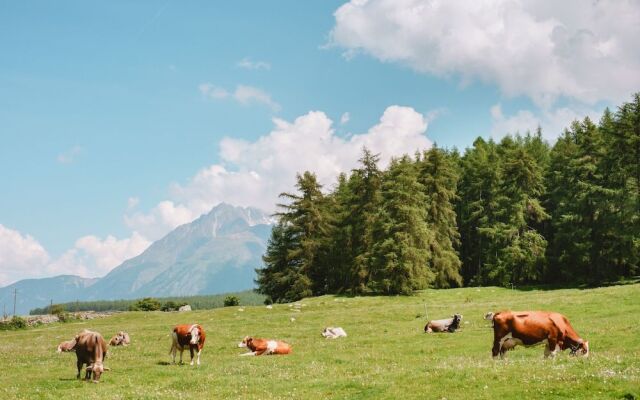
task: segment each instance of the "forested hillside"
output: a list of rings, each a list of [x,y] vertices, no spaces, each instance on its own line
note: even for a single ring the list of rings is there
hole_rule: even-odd
[[[433,147],[426,151],[394,159],[386,169],[378,167],[379,157],[364,148],[358,168],[340,176],[334,188],[323,189],[311,170],[298,174],[295,193],[282,193],[278,224],[274,227],[261,269],[257,270],[259,291],[277,302],[293,301],[303,297],[331,293],[368,294],[408,294],[417,289],[475,285],[572,284],[597,284],[638,274],[640,257],[640,93],[614,111],[605,110],[599,122],[589,120],[575,121],[552,146],[542,139],[542,131],[505,137],[498,142],[479,138],[464,153]]]

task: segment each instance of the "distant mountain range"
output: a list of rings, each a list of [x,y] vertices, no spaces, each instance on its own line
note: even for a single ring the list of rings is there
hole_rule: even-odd
[[[222,203],[192,222],[178,227],[161,239],[155,242],[141,254],[122,263],[102,278],[89,279],[70,275],[39,279],[26,279],[0,289],[0,303],[5,304],[8,314],[13,311],[13,290],[18,289],[17,314],[26,314],[31,309],[48,305],[51,300],[55,303],[83,300],[104,300],[146,297],[183,296],[220,293],[244,290],[254,287],[255,268],[262,265],[262,258],[271,230],[272,220],[269,215],[257,209],[238,207]]]

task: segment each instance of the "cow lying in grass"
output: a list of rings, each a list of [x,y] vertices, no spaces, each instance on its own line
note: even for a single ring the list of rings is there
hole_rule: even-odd
[[[194,364],[194,352],[197,352],[197,365],[200,365],[200,355],[204,346],[206,335],[204,329],[198,324],[194,324],[190,325],[179,325],[175,326],[172,332],[172,346],[169,353],[173,355],[173,362],[175,365],[176,351],[180,350],[180,364],[182,364],[182,358],[184,349],[188,347],[190,352],[191,358],[190,366]]]
[[[76,343],[75,339],[71,340],[62,342],[58,345],[57,350],[58,353],[65,352],[71,352],[75,351],[75,347]]]
[[[330,339],[336,339],[340,337],[347,337],[347,335],[343,328],[339,327],[326,327],[328,328],[324,328],[323,332],[320,334],[324,337]]]
[[[238,344],[238,347],[245,347],[252,351],[239,355],[241,356],[250,356],[269,355],[274,354],[278,355],[283,354],[289,354],[292,350],[290,345],[284,342],[280,341],[254,338],[247,336]]]
[[[84,330],[75,337],[76,343],[75,348],[77,359],[77,378],[80,379],[80,375],[83,365],[87,364],[85,379],[90,380],[93,374],[93,382],[97,383],[100,379],[102,372],[111,370],[103,365],[107,352],[107,344],[100,333]]]
[[[109,343],[109,345],[114,346],[120,346],[118,345],[126,346],[130,344],[130,339],[129,334],[123,331],[119,331],[116,335],[112,337]]]
[[[459,314],[455,314],[450,318],[446,319],[436,320],[429,321],[426,325],[424,329],[425,333],[440,332],[448,332],[453,333],[459,328],[462,317],[463,316]]]
[[[502,359],[505,353],[518,345],[531,346],[541,343],[545,343],[544,358],[553,357],[560,351],[571,348],[571,355],[581,354],[586,357],[589,353],[589,346],[588,342],[579,337],[566,317],[560,313],[541,311],[525,311],[519,312],[503,311],[495,314],[493,318],[494,338],[492,353],[494,358],[499,355]]]

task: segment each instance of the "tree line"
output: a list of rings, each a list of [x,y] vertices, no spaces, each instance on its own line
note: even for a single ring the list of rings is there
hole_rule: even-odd
[[[88,311],[151,311],[156,310],[171,311],[176,309],[182,305],[189,304],[193,310],[202,310],[218,308],[229,305],[229,298],[234,299],[234,303],[245,305],[258,305],[263,304],[266,297],[251,290],[245,291],[212,295],[187,296],[155,298],[111,300],[87,301],[80,301],[57,304],[53,304],[53,308],[49,306],[30,310],[29,315],[53,314],[57,314],[65,312]]]
[[[333,188],[324,191],[313,172],[298,173],[294,193],[281,193],[282,204],[278,204],[277,223],[272,232],[261,268],[256,269],[258,291],[275,302],[287,302],[310,296],[331,293],[360,294],[409,294],[418,289],[489,285],[558,284],[580,284],[595,285],[638,274],[640,259],[640,94],[635,94],[631,102],[625,103],[614,112],[606,109],[598,123],[587,118],[572,123],[552,146],[542,138],[541,130],[523,135],[508,135],[498,142],[479,138],[462,154],[435,146],[425,151],[392,159],[386,170],[379,167],[379,156],[364,148],[357,167],[347,174],[341,174]]]

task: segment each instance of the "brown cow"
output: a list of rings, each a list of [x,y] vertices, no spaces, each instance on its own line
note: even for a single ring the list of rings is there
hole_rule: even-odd
[[[116,335],[112,337],[109,343],[109,345],[113,346],[117,346],[121,345],[126,346],[130,344],[130,339],[129,334],[123,331],[119,331]]]
[[[183,363],[182,358],[184,349],[188,346],[190,351],[191,359],[190,365],[194,364],[193,360],[194,356],[194,350],[197,350],[197,365],[200,365],[200,354],[204,345],[206,335],[204,329],[198,324],[193,324],[191,325],[178,325],[174,327],[172,334],[172,346],[169,353],[173,355],[173,362],[175,365],[176,351],[180,349],[180,364]]]
[[[524,311],[520,312],[504,311],[495,314],[493,318],[494,340],[492,351],[493,358],[499,355],[502,359],[507,351],[513,349],[516,345],[532,346],[539,343],[546,343],[544,353],[546,357],[555,357],[558,351],[570,348],[572,356],[579,352],[584,356],[588,356],[589,352],[588,342],[579,337],[565,316],[556,312],[536,311]]]
[[[238,347],[246,347],[252,351],[239,355],[242,356],[253,356],[277,354],[277,355],[284,354],[290,354],[292,350],[290,345],[284,342],[280,341],[254,338],[247,336],[238,344]]]
[[[71,352],[75,351],[75,347],[76,343],[75,339],[68,341],[64,341],[59,344],[57,348],[57,352],[59,353],[64,352]]]
[[[102,373],[111,369],[104,366],[103,363],[107,353],[107,344],[100,333],[84,330],[75,337],[76,344],[75,347],[77,359],[77,370],[78,368],[77,378],[79,379],[83,365],[87,364],[85,379],[90,380],[93,373],[93,382],[97,383]]]

